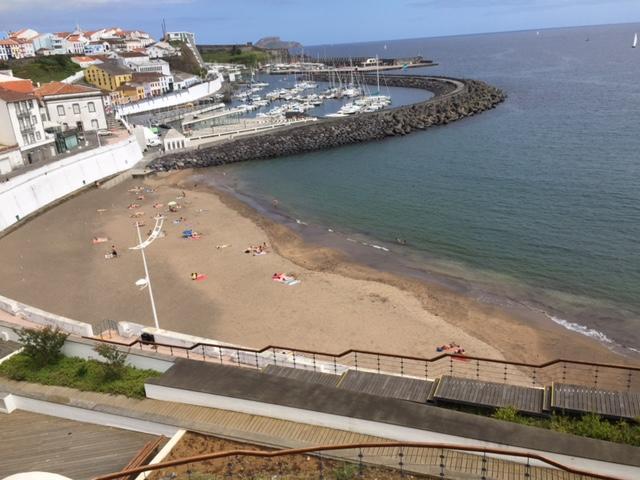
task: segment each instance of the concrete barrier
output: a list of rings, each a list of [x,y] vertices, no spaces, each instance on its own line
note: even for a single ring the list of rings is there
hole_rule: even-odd
[[[56,327],[65,332],[81,336],[93,336],[93,326],[87,323],[74,320],[26,305],[23,305],[19,312],[15,313],[19,317],[39,325]]]
[[[95,182],[130,169],[142,159],[142,153],[137,143],[131,137],[123,141],[78,154],[43,166],[12,178],[7,182],[0,184],[0,232],[45,207]]]

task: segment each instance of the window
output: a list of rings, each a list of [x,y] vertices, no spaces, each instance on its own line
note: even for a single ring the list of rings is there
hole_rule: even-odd
[[[41,133],[38,131],[36,131],[36,140],[39,140],[37,141],[41,140]]]
[[[88,111],[91,112],[95,112],[95,106],[94,102],[88,102]]]
[[[80,114],[80,108],[79,104],[74,104],[72,105],[73,109],[73,113],[76,114]]]
[[[65,114],[65,109],[63,105],[58,105],[57,108],[57,112],[59,116],[64,116]]]
[[[35,142],[35,138],[33,133],[29,133],[28,137],[29,139],[29,144],[31,144]]]
[[[98,120],[94,119],[92,119],[91,122],[92,129],[93,129],[97,130],[99,126],[98,124]]]
[[[37,118],[34,114],[33,116],[32,114],[31,123],[33,126],[37,125],[38,121],[37,123]]]

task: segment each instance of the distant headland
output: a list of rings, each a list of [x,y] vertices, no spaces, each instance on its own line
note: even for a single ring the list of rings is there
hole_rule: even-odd
[[[286,41],[282,40],[277,36],[271,36],[269,37],[264,37],[259,40],[255,43],[255,46],[260,48],[267,49],[286,49],[301,48],[302,44],[298,42],[294,41]]]

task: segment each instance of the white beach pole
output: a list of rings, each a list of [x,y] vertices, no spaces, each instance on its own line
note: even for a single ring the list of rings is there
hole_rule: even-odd
[[[149,295],[154,319],[155,327],[159,329],[159,325],[156,307],[153,295],[151,281],[146,260],[145,249],[148,246],[157,238],[161,230],[163,222],[163,218],[159,218],[156,222],[154,229],[148,239],[144,243],[142,240],[139,223],[136,221],[136,225],[139,243],[136,247],[132,247],[129,249],[137,249],[141,250],[145,274],[146,285],[149,291]]]

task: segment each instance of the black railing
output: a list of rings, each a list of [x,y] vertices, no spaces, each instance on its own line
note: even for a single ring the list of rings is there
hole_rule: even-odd
[[[484,381],[536,387],[548,386],[554,383],[564,383],[611,390],[640,392],[640,366],[608,364],[564,359],[558,359],[539,364],[534,364],[457,354],[444,353],[428,358],[351,349],[340,353],[332,353],[278,346],[268,346],[261,349],[256,349],[203,342],[185,346],[146,341],[138,339],[128,343],[101,338],[84,337],[130,348],[135,347],[181,357],[257,369],[261,369],[269,365],[289,367],[339,375],[348,370],[363,371],[429,380],[447,375]]]

